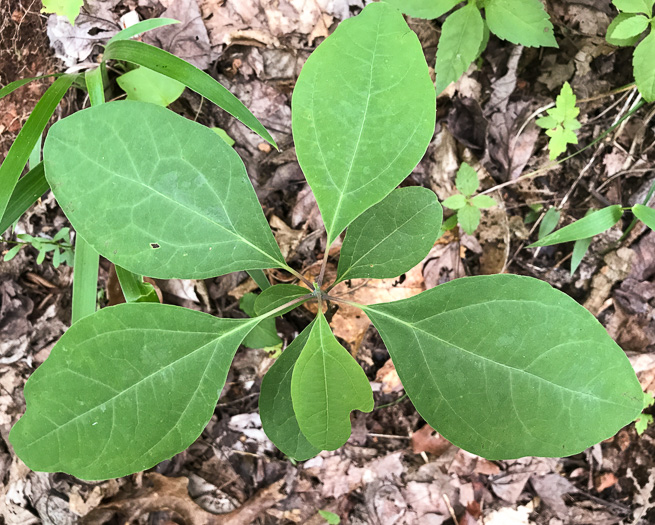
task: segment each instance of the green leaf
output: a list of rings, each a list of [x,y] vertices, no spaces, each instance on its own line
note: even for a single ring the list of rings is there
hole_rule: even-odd
[[[268,288],[258,295],[254,305],[254,312],[258,315],[262,315],[282,306],[291,301],[311,294],[312,292],[306,288],[300,286],[288,284],[279,284]],[[300,302],[283,310],[276,315],[283,315],[304,303]]]
[[[105,99],[103,79],[103,66],[101,65],[94,69],[86,71],[85,76],[85,82],[91,105],[93,106],[105,103]]]
[[[479,182],[477,173],[468,163],[462,163],[456,175],[456,187],[464,196],[469,197],[479,189]]]
[[[584,239],[580,239],[575,242],[572,253],[571,262],[571,268],[570,272],[572,276],[576,271],[583,259],[587,252],[592,241],[591,237]]]
[[[635,423],[635,430],[637,431],[638,435],[642,435],[645,431],[649,425],[653,423],[653,416],[649,414],[643,413],[636,418]]]
[[[321,515],[320,516],[324,518],[329,525],[338,525],[342,522],[340,522],[340,517],[336,514],[329,511],[324,510],[320,510],[317,512]]]
[[[541,127],[547,129],[546,133],[551,139],[549,142],[550,160],[554,160],[561,154],[565,152],[568,144],[578,144],[577,135],[573,132],[581,127],[581,123],[577,120],[580,110],[576,105],[576,97],[569,83],[565,82],[559,94],[556,99],[556,104],[554,108],[548,110],[548,115],[537,120],[536,124]]]
[[[457,81],[479,54],[480,47],[484,39],[484,22],[477,6],[473,3],[470,3],[448,16],[443,25],[438,44],[435,69],[436,73],[436,92],[441,93],[453,82]]]
[[[632,210],[635,216],[640,220],[648,227],[652,230],[655,230],[655,210],[647,206],[639,204],[633,206]]]
[[[553,34],[553,27],[541,1],[537,0],[487,0],[485,4],[486,21],[491,31],[499,37],[513,43],[531,47],[558,47]]]
[[[277,148],[276,144],[271,135],[249,110],[231,93],[211,76],[185,61],[165,51],[141,42],[126,40],[112,41],[106,48],[103,56],[104,60],[121,60],[142,66],[181,82],[192,90],[211,101],[241,122],[265,140]]]
[[[317,455],[321,450],[310,444],[300,430],[293,408],[291,390],[292,373],[297,360],[306,343],[314,323],[307,326],[283,352],[266,374],[262,380],[259,401],[259,410],[264,431],[278,449],[288,456],[298,461],[303,461]]]
[[[626,39],[622,39],[615,37],[615,32],[617,28],[621,27],[623,23],[633,18],[638,15],[626,13],[621,13],[613,19],[607,30],[606,39],[610,44],[618,46],[633,46],[638,42],[640,34]]]
[[[234,146],[235,142],[235,140],[230,137],[226,131],[221,128],[213,127],[215,128],[210,128],[230,146]]]
[[[470,452],[491,459],[508,459],[530,456],[562,457],[577,453],[611,436],[634,419],[642,409],[642,391],[629,360],[592,315],[568,296],[535,279],[512,275],[496,275],[457,279],[405,300],[363,307],[385,343],[404,387],[421,416],[448,440]]]
[[[278,336],[276,327],[275,318],[271,317],[260,321],[245,338],[242,344],[249,348],[260,349],[277,346],[282,344],[282,339]],[[256,317],[255,308],[255,302],[258,295],[251,293],[247,293],[241,299],[238,307],[250,317]]]
[[[471,204],[477,208],[482,209],[492,208],[498,204],[493,198],[487,195],[477,195],[471,199]]]
[[[613,205],[594,212],[577,221],[541,238],[536,242],[527,247],[530,248],[546,246],[589,238],[599,234],[614,226],[622,217],[623,211],[621,205]]]
[[[134,273],[159,278],[204,278],[240,270],[282,267],[286,265],[264,216],[243,164],[237,153],[209,129],[158,106],[141,102],[124,101],[104,104],[79,112],[60,121],[51,128],[44,147],[46,176],[60,205],[75,228],[101,254],[114,263]]]
[[[184,84],[152,70],[144,67],[140,67],[119,76],[116,80],[121,89],[126,92],[128,100],[134,100],[156,104],[165,107],[171,104],[180,97],[185,88]]]
[[[613,3],[619,11],[626,13],[642,13],[651,16],[653,8],[654,0],[613,0],[612,4]]]
[[[128,303],[104,309],[75,323],[57,343],[48,358],[29,379],[25,388],[27,411],[11,431],[10,440],[17,454],[31,469],[46,472],[65,472],[85,480],[99,480],[124,476],[147,469],[187,448],[200,434],[212,415],[237,347],[256,322],[252,320],[219,319],[203,313],[177,307],[152,303]]]
[[[631,15],[621,20],[621,22],[612,27],[611,38],[619,41],[628,40],[638,36],[648,28],[649,20],[645,15]],[[608,27],[607,37],[610,42],[610,32]]]
[[[51,77],[59,77],[63,74],[48,74],[35,77],[26,78],[17,80],[10,83],[0,89],[0,99],[10,94],[21,87],[30,83],[33,81]]]
[[[3,261],[7,262],[13,259],[18,253],[23,246],[23,244],[17,244],[9,250],[5,254],[3,258]]]
[[[107,46],[113,42],[121,40],[127,40],[141,34],[160,27],[180,23],[178,20],[166,18],[154,18],[141,21],[131,26],[121,30],[108,41]]]
[[[291,392],[293,407],[301,432],[314,447],[324,450],[334,450],[342,446],[348,439],[351,433],[350,412],[354,410],[370,412],[374,406],[372,391],[368,380],[364,372],[347,350],[337,342],[323,314],[319,311],[307,341],[293,369],[291,384]]]
[[[635,80],[640,93],[647,102],[651,102],[655,101],[655,67],[653,67],[653,58],[655,55],[655,31],[651,31],[639,44],[634,51],[633,60],[633,65]]]
[[[80,10],[83,5],[83,0],[42,0],[43,6],[41,10],[42,13],[53,13],[68,18],[71,25],[74,25],[75,20],[79,14]]]
[[[395,7],[405,14],[415,18],[432,19],[438,18],[455,7],[462,0],[384,0],[389,4]]]
[[[143,277],[130,272],[119,266],[115,266],[116,273],[126,302],[159,302],[159,298],[153,285],[147,282],[144,282]]]
[[[420,187],[408,187],[394,190],[384,199],[361,215],[349,226],[341,249],[336,282],[356,278],[376,278],[380,279],[396,277],[416,266],[428,253],[437,239],[441,228],[443,211],[433,191]]]
[[[54,268],[58,268],[61,264],[61,253],[58,247],[53,252],[53,256],[52,263],[54,267]]]
[[[436,95],[420,43],[397,10],[385,3],[371,3],[357,16],[343,21],[332,35],[323,42],[305,63],[293,93],[292,106],[293,133],[299,162],[314,193],[328,233],[328,244],[332,243],[355,218],[389,194],[414,168],[423,156],[434,133]]]
[[[541,223],[539,228],[538,235],[538,239],[541,239],[546,236],[550,234],[556,227],[559,222],[561,215],[560,211],[556,207],[552,207],[547,210]]]
[[[468,202],[467,198],[463,195],[459,194],[455,194],[445,199],[442,204],[445,207],[452,210],[458,210],[466,206]]]
[[[8,203],[5,211],[0,220],[0,234],[7,230],[17,220],[46,192],[50,189],[45,177],[45,173],[43,167],[43,163],[39,163],[18,181]]]
[[[0,216],[4,216],[9,201],[21,174],[35,145],[38,141],[58,104],[75,79],[71,74],[56,79],[39,101],[16,138],[0,168]]]
[[[480,208],[467,204],[457,212],[458,222],[466,234],[472,235],[479,225],[481,216]]]

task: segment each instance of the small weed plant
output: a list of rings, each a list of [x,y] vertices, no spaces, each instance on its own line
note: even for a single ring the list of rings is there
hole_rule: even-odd
[[[46,135],[42,163],[15,184],[56,100],[77,78],[64,75],[56,80],[25,127],[0,170],[0,215],[8,225],[26,208],[29,183],[49,186],[77,233],[75,281],[84,283],[90,268],[93,279],[73,294],[73,324],[25,385],[26,412],[9,433],[17,455],[33,470],[68,473],[89,481],[117,477],[147,469],[189,447],[210,420],[238,346],[275,318],[307,302],[317,302],[317,316],[279,356],[261,384],[260,411],[264,430],[281,451],[299,461],[342,446],[351,434],[350,413],[374,409],[373,393],[365,373],[332,333],[323,308],[344,298],[332,296],[335,284],[353,278],[395,278],[424,259],[442,230],[442,207],[430,189],[399,186],[423,157],[435,129],[436,92],[419,42],[399,11],[387,3],[371,3],[357,16],[342,22],[306,61],[292,95],[292,126],[298,160],[317,201],[326,228],[328,248],[345,231],[335,282],[325,281],[327,254],[316,280],[311,282],[284,261],[238,154],[216,132],[154,104],[131,100],[104,103],[104,63],[83,77],[93,106],[57,122]],[[598,321],[574,300],[541,281],[513,274],[459,278],[404,300],[380,304],[357,304],[379,331],[411,401],[424,419],[454,444],[490,459],[573,455],[609,437],[642,413],[643,393],[628,359]],[[201,279],[248,270],[264,291],[241,304],[252,317],[231,320],[157,302],[140,277]],[[179,81],[225,109],[271,144],[276,143],[254,116],[217,81],[168,53],[128,39],[145,25],[113,37],[102,58],[133,63]],[[519,10],[514,0],[487,0],[483,4],[490,29],[511,40],[529,34],[534,45],[554,45],[550,26],[539,0],[518,3],[533,14],[534,28],[515,17]],[[463,227],[471,229],[490,200],[473,196],[479,187],[474,169],[464,164],[456,182],[461,195],[449,200]],[[591,237],[617,222],[624,210],[614,205],[540,239],[539,245]],[[98,253],[114,263],[128,303],[94,311]],[[305,284],[268,285],[263,269],[285,269]],[[471,17],[467,24],[483,35],[477,1],[452,14]],[[653,227],[655,210],[637,205],[633,213]],[[433,2],[448,10],[459,2]]]

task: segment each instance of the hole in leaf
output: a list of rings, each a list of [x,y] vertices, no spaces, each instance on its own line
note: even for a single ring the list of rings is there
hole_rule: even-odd
[[[154,249],[159,249],[160,247],[161,246],[157,243],[150,243],[151,248]]]

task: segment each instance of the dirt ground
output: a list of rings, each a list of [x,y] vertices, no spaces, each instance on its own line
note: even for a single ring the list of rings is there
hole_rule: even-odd
[[[186,451],[144,473],[105,482],[84,482],[68,475],[31,472],[13,453],[7,435],[24,410],[23,384],[70,324],[71,268],[36,262],[36,251],[26,247],[13,261],[0,263],[0,524],[325,524],[318,510],[334,511],[347,524],[494,525],[598,525],[655,523],[655,431],[651,426],[639,437],[633,425],[584,453],[568,458],[532,458],[491,462],[456,448],[425,424],[406,397],[380,337],[366,318],[342,306],[331,320],[336,334],[362,365],[373,386],[377,408],[370,414],[355,413],[351,440],[342,449],[296,464],[284,457],[263,435],[257,403],[262,376],[274,361],[265,350],[240,349],[212,419],[200,438]],[[438,99],[437,131],[424,159],[404,184],[431,187],[442,200],[453,193],[455,172],[464,160],[484,174],[484,186],[501,205],[486,212],[475,235],[449,233],[439,240],[423,263],[398,279],[349,283],[352,298],[362,303],[405,298],[460,276],[506,272],[537,277],[570,294],[593,313],[628,354],[645,390],[655,393],[655,234],[639,226],[624,240],[619,240],[630,219],[595,239],[576,274],[570,276],[571,245],[525,250],[548,206],[562,206],[562,225],[582,217],[590,207],[642,202],[655,177],[653,111],[648,104],[592,148],[534,177],[518,178],[548,163],[547,138],[534,123],[536,113],[552,102],[565,80],[571,82],[581,108],[580,150],[629,111],[636,100],[628,51],[605,44],[604,35],[613,13],[609,0],[546,1],[561,49],[525,49],[492,37],[483,59]],[[296,160],[291,133],[291,93],[303,62],[342,19],[360,12],[362,0],[88,0],[74,30],[61,20],[41,14],[38,0],[0,0],[0,86],[20,78],[80,68],[95,61],[123,13],[135,9],[142,19],[164,15],[183,21],[180,26],[160,29],[143,38],[205,69],[237,95],[274,135],[281,149],[277,152],[217,108],[188,90],[171,108],[202,123],[223,128],[233,137],[278,241],[291,266],[316,274],[325,245],[320,215]],[[238,298],[255,287],[244,272],[202,281],[156,281],[165,302],[227,317],[239,317]],[[49,81],[43,79],[0,100],[0,154],[3,158]],[[17,230],[34,235],[51,235],[69,224],[50,195],[39,201],[20,221]],[[442,21],[407,20],[418,34],[432,68]],[[278,330],[287,343],[312,320],[311,312],[299,308],[278,321]],[[100,304],[115,300],[116,281],[109,262],[102,260],[99,288]],[[53,121],[89,105],[84,92],[72,90],[57,110]],[[543,205],[536,222],[525,223],[533,205]],[[335,273],[338,248],[333,250],[328,272]],[[271,270],[272,282],[283,282],[287,276]],[[0,254],[11,246],[0,242]]]

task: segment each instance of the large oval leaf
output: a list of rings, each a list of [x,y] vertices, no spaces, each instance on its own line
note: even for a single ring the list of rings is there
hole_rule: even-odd
[[[33,470],[49,472],[65,472],[80,478],[91,480],[119,477],[146,469],[186,449],[200,434],[211,417],[235,352],[241,341],[258,321],[250,319],[220,319],[192,310],[152,303],[129,303],[104,309],[75,323],[57,343],[49,357],[30,378],[25,387],[26,413],[11,430],[10,440],[18,456]]]
[[[353,410],[369,412],[373,409],[374,403],[370,384],[363,370],[345,348],[339,344],[332,332],[323,314],[319,311],[308,338],[293,369],[291,383],[291,393],[293,409],[301,432],[312,446],[322,450],[334,450],[342,446],[348,439],[351,433],[350,414]]]
[[[538,280],[521,276],[499,275],[465,278],[444,284],[406,300],[364,307],[365,311],[382,336],[408,395],[424,419],[453,443],[471,452],[492,459],[507,459],[525,456],[565,456],[577,453],[611,436],[637,416],[642,408],[642,390],[628,359],[591,314],[569,297]]]
[[[393,278],[413,268],[428,254],[440,232],[442,220],[442,208],[432,190],[420,187],[408,187],[395,190],[379,203],[368,210],[355,220],[348,229],[341,249],[338,270],[337,282],[354,278]]]
[[[94,249],[111,261],[132,272],[158,278],[205,278],[240,270],[284,267],[285,263],[268,225],[242,162],[237,153],[212,131],[164,108],[141,102],[125,101],[105,104],[79,112],[55,124],[49,132],[44,149],[44,164],[47,179],[59,203],[75,228]]]
[[[299,162],[314,193],[327,230],[329,244],[361,213],[384,198],[412,171],[424,154],[434,132],[436,95],[420,43],[396,9],[384,3],[375,3],[367,6],[360,15],[342,22],[334,33],[321,44],[304,65],[293,94],[293,133]]]
[[[263,428],[269,438],[282,452],[298,461],[306,460],[318,454],[320,450],[309,443],[301,431],[293,409],[291,390],[292,373],[297,360],[309,337],[313,323],[306,327],[282,353],[265,375],[262,381],[259,402],[259,410]]]
[[[655,51],[655,31],[651,31],[639,44],[636,48],[633,55],[633,65],[635,80],[640,93],[646,101],[651,102],[655,101],[655,69],[652,62]]]

